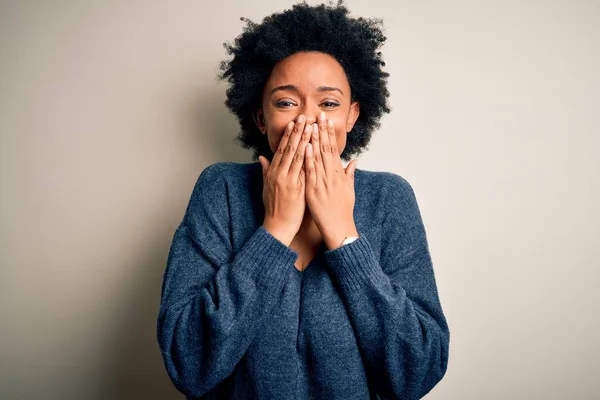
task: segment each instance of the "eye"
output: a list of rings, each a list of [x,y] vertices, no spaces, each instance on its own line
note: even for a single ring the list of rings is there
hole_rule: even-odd
[[[286,108],[295,105],[291,101],[283,100],[276,103],[275,102],[276,107],[282,108]]]
[[[339,106],[339,104],[334,102],[328,101],[324,102],[321,104],[327,108],[332,108],[338,106]]]

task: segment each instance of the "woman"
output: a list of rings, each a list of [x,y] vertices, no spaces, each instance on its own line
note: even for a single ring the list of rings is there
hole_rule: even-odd
[[[439,300],[424,227],[413,190],[407,181],[397,174],[356,169],[356,159],[344,167],[341,162],[365,148],[383,113],[388,112],[386,78],[379,48],[385,39],[378,25],[382,21],[351,18],[342,2],[336,6],[297,4],[290,10],[268,16],[261,24],[250,23],[228,49],[233,58],[221,64],[222,78],[230,82],[226,104],[241,121],[240,144],[254,150],[255,163],[218,162],[205,168],[198,179],[182,221],[174,235],[164,276],[158,323],[158,340],[167,371],[175,386],[190,399],[309,399],[420,399],[444,377],[448,363],[449,331]]]

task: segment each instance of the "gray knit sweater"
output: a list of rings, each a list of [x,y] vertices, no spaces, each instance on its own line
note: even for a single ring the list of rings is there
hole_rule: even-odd
[[[446,374],[449,352],[449,329],[440,303],[424,226],[413,190],[407,181],[397,174],[356,169],[354,221],[361,238],[331,251],[323,244],[303,273],[293,266],[299,254],[279,241],[263,227],[262,176],[260,163],[217,162],[204,169],[197,180],[184,216],[174,235],[165,269],[157,328],[157,338],[167,371],[176,388],[191,399],[418,399],[428,393]]]

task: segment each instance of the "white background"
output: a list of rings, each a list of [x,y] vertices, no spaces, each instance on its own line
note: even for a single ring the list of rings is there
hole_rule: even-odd
[[[156,340],[156,322],[162,277],[172,236],[181,219],[197,176],[208,165],[218,161],[251,162],[250,152],[233,144],[238,124],[224,106],[226,85],[215,80],[220,60],[227,58],[222,42],[233,40],[242,30],[241,15],[258,22],[266,15],[291,7],[292,1],[28,1],[0,2],[0,158],[1,162],[0,397],[4,399],[181,399],[166,375]],[[600,122],[600,3],[596,1],[418,1],[348,0],[353,16],[383,17],[388,41],[383,49],[393,111],[387,115],[357,167],[364,169],[392,171],[406,178],[414,188],[426,228],[440,296],[451,331],[450,358],[447,374],[426,399],[586,399],[598,396],[600,369],[599,345],[600,265]]]

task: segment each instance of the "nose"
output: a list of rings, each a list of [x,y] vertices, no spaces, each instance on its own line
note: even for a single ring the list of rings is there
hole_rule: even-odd
[[[321,110],[319,108],[317,104],[313,104],[310,102],[305,102],[303,107],[299,110],[301,114],[305,116],[306,120],[305,124],[312,124],[317,122],[317,117]]]
[[[317,122],[317,115],[319,114],[310,113],[306,113],[304,114],[306,117],[306,124],[312,124]]]

